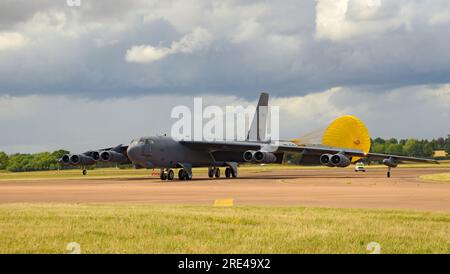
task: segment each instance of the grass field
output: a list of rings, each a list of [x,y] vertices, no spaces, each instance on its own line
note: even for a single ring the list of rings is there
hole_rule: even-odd
[[[0,204],[0,253],[65,253],[67,242],[78,242],[81,246],[81,253],[369,253],[366,249],[369,242],[378,242],[381,246],[381,253],[450,253],[450,214],[436,213],[346,209],[332,209],[289,207],[236,207],[222,208],[202,206],[183,206],[131,204]]]
[[[430,180],[441,182],[450,182],[450,173],[438,173],[440,174],[436,174],[424,175],[420,176],[421,179]]]
[[[98,169],[88,170],[88,176],[82,176],[80,169],[46,171],[24,172],[0,172],[0,181],[19,180],[40,180],[44,179],[48,180],[55,179],[87,179],[130,178],[143,178],[151,176],[158,177],[159,170],[135,169],[103,168],[96,168]],[[244,165],[239,167],[239,171],[258,173],[273,170],[302,169],[329,169],[329,167],[321,166],[309,166],[291,165],[272,164],[268,165]],[[441,168],[450,167],[450,161],[440,163],[440,165],[434,164],[404,164],[399,166],[398,168],[432,168],[436,167]],[[207,173],[207,168],[195,168],[193,170],[194,176],[199,175],[203,175]],[[387,168],[382,165],[371,165],[366,167],[367,169],[378,168]],[[355,167],[352,165],[346,168],[351,169]]]

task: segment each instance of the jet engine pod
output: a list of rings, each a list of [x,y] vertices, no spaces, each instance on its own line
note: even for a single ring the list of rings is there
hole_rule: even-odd
[[[247,150],[249,151],[245,151],[243,155],[243,157],[244,161],[249,162],[251,162],[253,160],[253,156],[255,152],[256,151]]]
[[[272,153],[268,152],[258,151],[254,153],[253,157],[256,162],[263,163],[272,163],[277,161],[277,157]]]
[[[331,159],[332,155],[330,154],[322,154],[320,157],[320,163],[325,166],[333,167],[334,166],[331,161]]]
[[[66,155],[63,155],[59,161],[59,163],[65,165],[69,165],[71,164],[70,159],[70,155],[68,154],[64,154]]]
[[[98,151],[94,151],[91,153],[91,157],[96,161],[99,161],[100,159],[100,153]]]
[[[386,166],[394,168],[398,166],[398,164],[397,160],[391,157],[387,159],[385,159],[381,162]]]
[[[346,167],[350,165],[351,163],[350,159],[344,155],[339,153],[338,154],[334,154],[331,158],[331,162],[334,166],[341,167]]]
[[[92,158],[88,156],[81,154],[70,155],[70,163],[73,165],[91,165],[95,164],[96,161]]]
[[[100,160],[106,162],[120,163],[124,163],[128,162],[128,158],[124,155],[121,153],[113,151],[104,151],[100,153]]]

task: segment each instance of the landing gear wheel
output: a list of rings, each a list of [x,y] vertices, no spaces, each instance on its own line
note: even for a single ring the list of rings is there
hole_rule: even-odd
[[[220,176],[220,169],[218,168],[216,168],[214,173],[216,174],[214,174],[216,178],[219,178]]]
[[[87,175],[87,170],[85,169],[84,168],[82,172],[83,176]]]
[[[185,173],[184,175],[185,171],[182,169],[181,168],[178,172],[178,179],[181,180],[185,180]]]
[[[171,181],[172,180],[174,179],[174,171],[171,169],[170,169],[167,174],[167,179]]]
[[[165,180],[167,179],[167,174],[163,171],[161,171],[160,174],[160,179],[164,181]]]
[[[232,174],[231,169],[232,168],[227,167],[225,170],[225,174],[226,178],[230,178],[231,176],[231,172]]]
[[[237,169],[235,170],[231,168],[230,167],[231,171],[231,174],[233,178],[237,178]]]
[[[214,168],[208,168],[208,176],[209,178],[213,178],[214,176]]]
[[[183,169],[179,170],[178,176],[179,180],[190,180],[192,179],[192,175],[188,174],[190,173]]]
[[[391,175],[389,170],[387,173],[387,178],[390,178]]]

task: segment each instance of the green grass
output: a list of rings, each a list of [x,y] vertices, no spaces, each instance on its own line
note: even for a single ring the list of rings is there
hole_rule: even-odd
[[[438,182],[450,182],[450,173],[438,173],[440,174],[436,174],[424,175],[420,176],[421,179],[437,181]]]
[[[158,177],[157,175],[152,175],[152,173],[156,173],[160,170],[134,169],[102,168],[97,168],[92,170],[88,170],[88,176],[82,176],[80,169],[65,170],[25,172],[12,172],[0,171],[0,181],[21,180],[36,180],[69,179],[97,179],[120,178],[147,178],[151,176]],[[285,170],[308,169],[330,169],[329,167],[321,166],[309,166],[291,165],[269,164],[267,165],[242,165],[239,169],[240,172],[247,172],[254,173],[265,172],[273,170]],[[450,162],[445,162],[439,165],[433,164],[404,164],[399,166],[399,168],[415,168],[450,167]],[[207,168],[196,168],[193,170],[194,176],[207,174]],[[376,168],[387,168],[382,165],[371,165],[365,167],[369,169]],[[353,169],[355,165],[352,165],[347,168]]]
[[[450,253],[450,214],[442,213],[410,212],[378,210],[305,208],[299,207],[242,207],[220,208],[204,206],[177,206],[121,203],[117,204],[0,204],[0,253],[64,253],[68,242],[78,242],[81,246],[81,253],[369,253],[366,249],[368,243],[374,241],[380,243],[383,253]]]

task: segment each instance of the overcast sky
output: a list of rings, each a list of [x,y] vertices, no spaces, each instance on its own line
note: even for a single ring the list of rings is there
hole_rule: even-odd
[[[203,96],[207,103],[223,106],[229,104],[254,104],[260,91],[270,91],[271,103],[281,106],[281,138],[295,137],[324,126],[339,115],[350,114],[358,116],[367,124],[372,136],[431,138],[450,134],[450,1],[364,0],[271,1],[237,0],[203,1],[199,0],[165,1],[82,0],[79,7],[69,7],[66,0],[1,0],[0,6],[0,150],[10,152],[34,152],[61,148],[77,151],[129,142],[133,137],[168,132],[173,121],[170,117],[171,106],[182,104],[191,105],[195,96]]]

